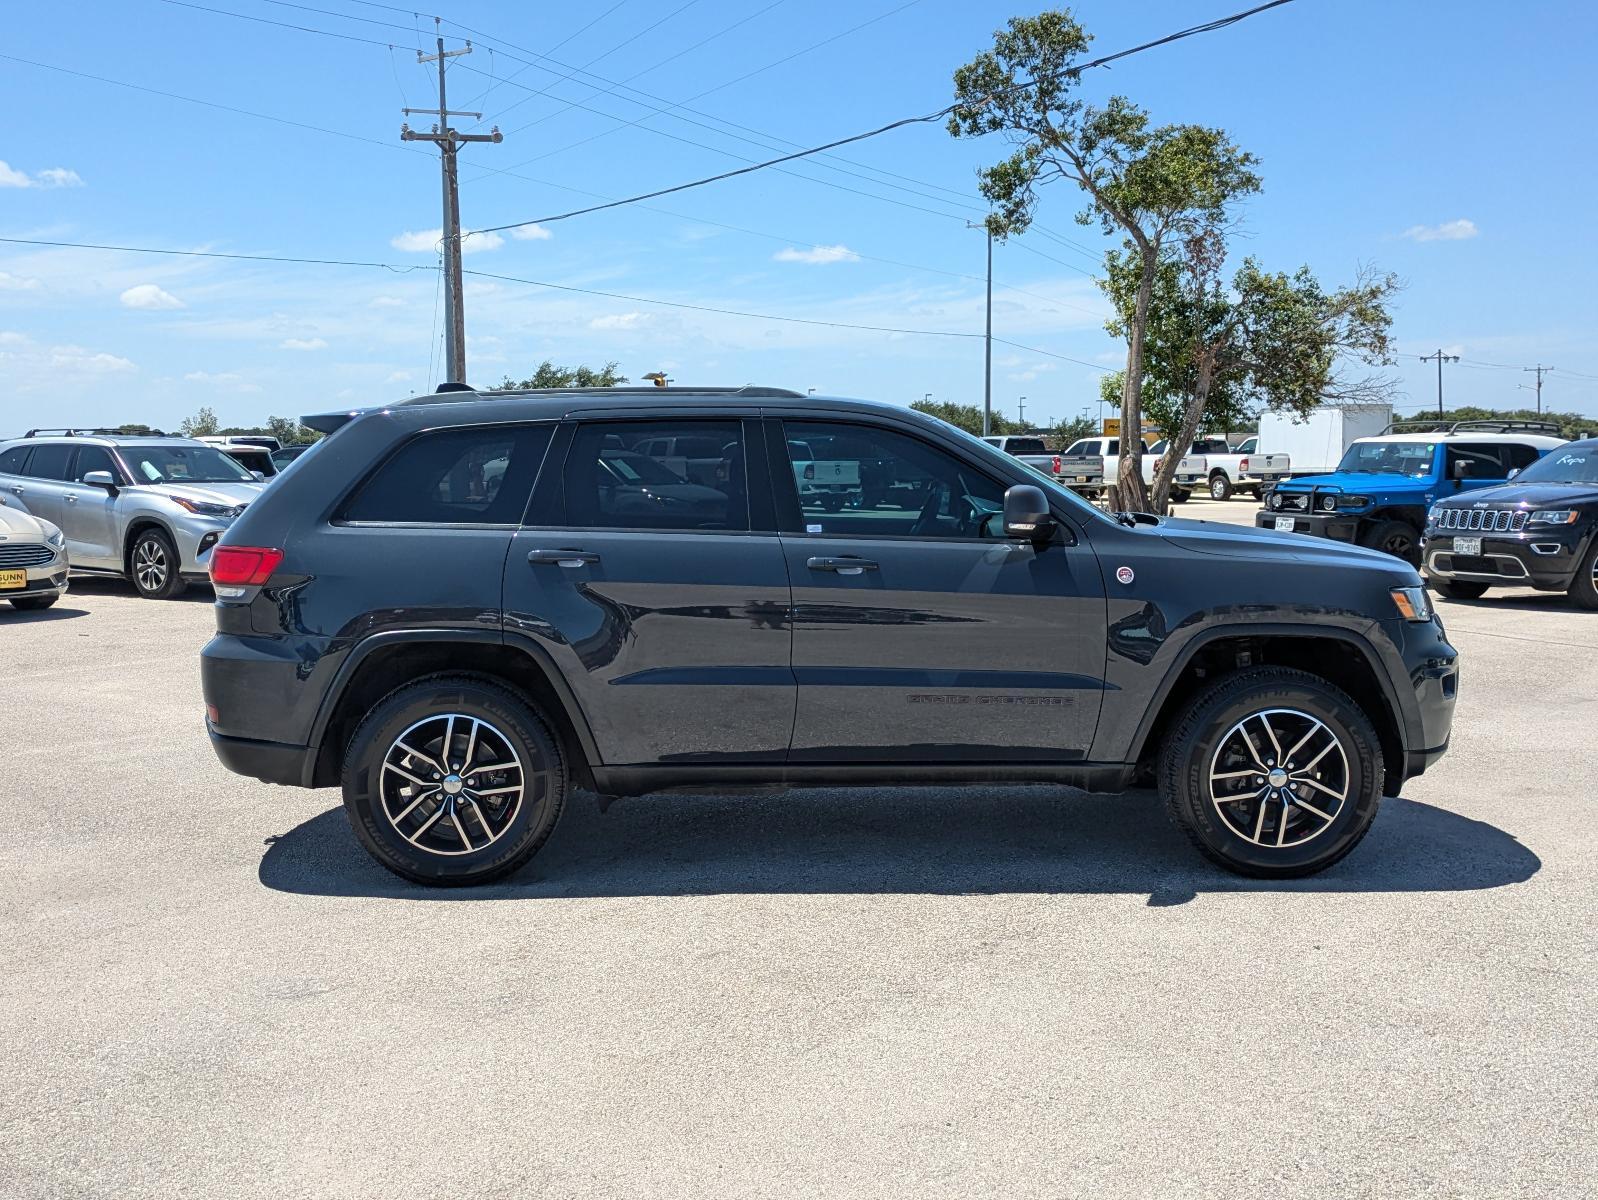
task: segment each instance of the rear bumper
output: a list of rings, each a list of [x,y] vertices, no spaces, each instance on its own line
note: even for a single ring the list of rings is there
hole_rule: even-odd
[[[1499,536],[1465,533],[1460,536],[1480,538],[1482,554],[1468,557],[1454,553],[1455,538],[1452,533],[1431,535],[1424,543],[1424,569],[1427,576],[1442,580],[1456,580],[1562,591],[1567,589],[1573,580],[1587,548],[1588,538],[1562,531]]]
[[[1292,532],[1324,537],[1352,544],[1356,542],[1360,523],[1359,518],[1351,515],[1316,513],[1290,513],[1266,510],[1256,513],[1255,524],[1257,528],[1275,530],[1277,519],[1293,521]]]
[[[226,768],[236,773],[271,783],[289,786],[303,786],[310,747],[230,737],[208,730],[213,750]]]

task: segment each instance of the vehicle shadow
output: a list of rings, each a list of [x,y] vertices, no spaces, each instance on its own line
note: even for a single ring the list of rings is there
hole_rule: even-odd
[[[1263,881],[1236,877],[1206,862],[1170,827],[1156,794],[1142,790],[1119,797],[1098,797],[1059,787],[809,790],[759,797],[661,795],[623,800],[601,813],[594,795],[576,792],[549,842],[530,864],[502,883],[475,889],[430,889],[409,884],[376,865],[358,845],[339,806],[269,839],[258,875],[265,886],[290,893],[447,901],[723,894],[978,894],[1011,893],[1143,894],[1153,906],[1187,903],[1201,892],[1395,892],[1476,890],[1524,882],[1541,868],[1541,860],[1511,835],[1489,824],[1399,797],[1385,800],[1372,831],[1351,857],[1322,874],[1301,880]]]
[[[47,609],[37,610],[19,610],[0,600],[0,625],[68,620],[89,615],[87,610],[62,606],[61,602]]]
[[[90,595],[112,595],[138,598],[139,594],[131,582],[117,577],[94,575],[86,576],[72,575],[69,594],[80,591]],[[190,584],[181,594],[173,599],[179,602],[197,602],[209,604],[215,600],[209,583],[194,582]]]

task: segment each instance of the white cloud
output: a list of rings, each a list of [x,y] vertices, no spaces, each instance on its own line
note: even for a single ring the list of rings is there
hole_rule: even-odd
[[[429,230],[404,232],[392,239],[390,244],[397,250],[414,253],[435,253],[439,251],[442,238],[441,227]],[[504,246],[504,239],[497,233],[477,234],[467,231],[461,242],[463,254],[493,250]]]
[[[14,291],[31,290],[39,287],[39,279],[15,275],[4,271],[0,271],[0,291]]]
[[[156,284],[148,283],[133,286],[122,292],[120,296],[121,305],[129,309],[158,310],[175,309],[184,307],[183,302]]]
[[[408,383],[412,378],[412,372],[408,370],[394,370],[386,378],[386,383]]]
[[[635,328],[647,320],[647,315],[641,312],[627,312],[629,313],[607,315],[594,318],[588,322],[588,328],[595,330],[618,330]]]
[[[515,227],[511,232],[513,238],[519,240],[547,240],[553,237],[552,231],[536,224]]]
[[[83,186],[83,180],[74,170],[58,167],[45,169],[32,176],[23,171],[12,168],[6,161],[0,159],[0,187],[23,188],[35,187],[46,188],[54,188]]]
[[[327,348],[328,343],[324,339],[317,337],[311,338],[286,338],[280,344],[281,348],[298,351],[315,351]]]
[[[1415,225],[1406,230],[1401,236],[1419,242],[1427,242],[1441,240],[1464,240],[1478,236],[1479,230],[1472,220],[1461,218],[1433,226]]]
[[[260,393],[263,389],[258,385],[247,381],[239,374],[232,372],[223,372],[215,373],[197,370],[185,373],[182,377],[183,381],[209,387],[227,389],[243,393]]]
[[[403,298],[387,295],[381,295],[374,298],[368,303],[371,308],[401,308],[407,304]]]
[[[860,256],[843,244],[821,245],[803,249],[788,247],[779,251],[773,256],[775,261],[784,262],[796,262],[816,265],[858,261]]]

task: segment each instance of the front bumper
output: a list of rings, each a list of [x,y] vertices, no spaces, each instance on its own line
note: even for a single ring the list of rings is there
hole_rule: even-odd
[[[1298,533],[1324,537],[1352,544],[1357,542],[1360,520],[1357,515],[1350,514],[1314,512],[1310,513],[1262,510],[1255,515],[1256,528]],[[1277,527],[1277,520],[1293,522],[1291,530]]]
[[[179,570],[184,577],[191,580],[208,580],[210,553],[232,522],[211,518],[195,517],[179,523],[173,523],[171,528],[180,562]]]
[[[36,598],[64,595],[68,589],[69,564],[65,552],[59,552],[52,560],[43,564],[25,568],[25,583],[23,587],[0,590],[0,601],[22,598]]]
[[[1424,573],[1431,578],[1527,587],[1553,591],[1565,591],[1573,580],[1593,534],[1589,532],[1573,532],[1569,527],[1545,532],[1530,529],[1520,534],[1491,534],[1460,531],[1457,536],[1481,541],[1481,555],[1464,556],[1455,553],[1456,534],[1453,530],[1428,535],[1423,546]]]

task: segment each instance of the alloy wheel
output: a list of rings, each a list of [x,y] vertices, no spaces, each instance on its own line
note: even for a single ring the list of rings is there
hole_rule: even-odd
[[[438,855],[461,855],[483,850],[499,840],[513,824],[523,804],[527,786],[527,770],[515,745],[492,723],[460,712],[426,717],[405,729],[391,744],[383,760],[378,790],[382,811],[399,835],[418,849]]]
[[[147,592],[157,592],[166,584],[170,568],[165,548],[158,540],[151,538],[142,541],[135,547],[133,558],[133,568],[136,582],[141,589]]]
[[[1278,708],[1251,714],[1232,726],[1220,740],[1211,761],[1209,777],[1210,794],[1217,813],[1234,834],[1256,845],[1274,848],[1294,847],[1309,842],[1332,826],[1348,800],[1351,787],[1350,763],[1339,738],[1322,720],[1295,709]]]

